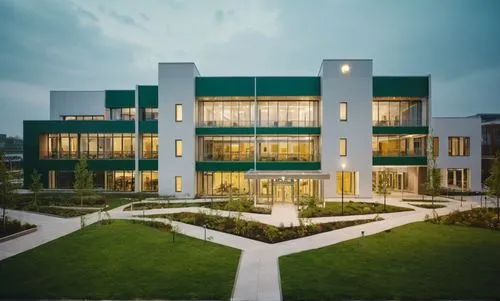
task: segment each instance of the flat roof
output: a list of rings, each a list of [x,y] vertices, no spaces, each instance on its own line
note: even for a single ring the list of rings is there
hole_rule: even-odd
[[[325,180],[330,179],[330,173],[325,172],[321,171],[305,171],[285,170],[287,171],[281,170],[250,170],[244,173],[244,177],[247,179],[284,179],[282,178],[289,179],[321,179]]]

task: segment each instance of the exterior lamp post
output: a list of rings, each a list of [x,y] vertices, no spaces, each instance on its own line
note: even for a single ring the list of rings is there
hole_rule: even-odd
[[[341,213],[343,216],[344,210],[344,170],[346,166],[345,162],[344,164],[343,162],[341,166],[342,167],[341,176]]]

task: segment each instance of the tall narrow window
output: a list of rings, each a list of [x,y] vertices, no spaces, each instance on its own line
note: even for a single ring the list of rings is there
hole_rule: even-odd
[[[182,104],[176,104],[175,107],[175,121],[178,122],[182,122],[183,118],[183,109]]]
[[[433,137],[432,144],[433,142],[432,147],[432,152],[434,157],[438,157],[439,155],[439,137]]]
[[[182,177],[180,176],[175,176],[175,192],[182,192]]]
[[[183,140],[177,139],[175,141],[175,156],[178,157],[182,157],[183,154],[182,141]]]
[[[347,156],[347,138],[340,138],[339,141],[339,152],[340,156]]]
[[[347,110],[348,110],[347,106],[347,102],[340,102],[340,121],[347,121]]]

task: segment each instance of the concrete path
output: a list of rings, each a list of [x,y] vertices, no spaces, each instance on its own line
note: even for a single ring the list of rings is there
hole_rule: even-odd
[[[208,239],[213,242],[242,250],[238,271],[233,292],[232,300],[252,300],[281,301],[280,275],[279,271],[278,258],[282,256],[323,247],[344,241],[361,237],[363,230],[365,236],[374,234],[413,222],[424,220],[426,215],[432,216],[432,210],[415,207],[394,197],[387,199],[387,204],[413,208],[415,211],[410,211],[386,214],[379,214],[384,220],[323,233],[299,239],[273,244],[269,244],[225,233],[177,222],[171,222],[182,234],[201,239]],[[36,232],[0,244],[0,260],[10,257],[80,229],[80,218],[74,218],[66,219],[19,211],[9,210],[8,216],[40,226]],[[242,213],[241,217],[248,220],[253,220],[278,226],[282,223],[287,228],[291,223],[298,225],[296,206],[289,204],[278,204],[273,207],[272,215]],[[225,216],[237,216],[238,213],[226,211],[194,207],[174,208],[146,210],[147,214],[159,214],[181,212],[200,212]],[[153,218],[141,218],[143,210],[123,211],[124,205],[108,211],[112,219],[144,219],[170,223],[167,219]],[[455,210],[466,210],[478,204],[472,199],[462,204],[453,200],[448,203],[440,203],[448,207],[436,210],[439,215],[443,215]],[[367,215],[330,217],[307,219],[315,223],[321,223],[342,220],[369,219],[378,215]],[[98,220],[97,212],[86,216],[88,225]],[[380,198],[372,200],[381,202]]]

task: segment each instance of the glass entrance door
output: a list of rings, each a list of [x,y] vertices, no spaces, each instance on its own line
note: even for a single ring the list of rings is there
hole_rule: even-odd
[[[293,188],[292,184],[286,183],[287,184],[278,183],[280,184],[275,184],[275,201],[281,203],[293,203]]]

